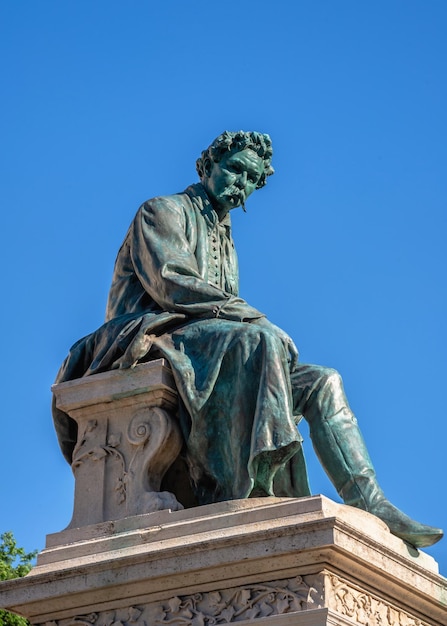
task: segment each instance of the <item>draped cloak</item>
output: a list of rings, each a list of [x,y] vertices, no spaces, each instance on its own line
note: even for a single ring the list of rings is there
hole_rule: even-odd
[[[196,183],[180,194],[152,199],[140,207],[118,252],[107,307],[105,324],[72,347],[56,378],[57,383],[115,369],[132,367],[138,363],[162,356],[170,362],[179,395],[179,419],[184,438],[189,475],[199,504],[228,499],[243,498],[256,494],[298,497],[309,494],[306,469],[297,424],[301,416],[294,416],[287,349],[275,326],[269,324],[262,314],[238,296],[238,267],[229,214],[220,222],[202,185]],[[76,423],[53,404],[53,415],[60,446],[65,457],[70,463],[77,436]]]

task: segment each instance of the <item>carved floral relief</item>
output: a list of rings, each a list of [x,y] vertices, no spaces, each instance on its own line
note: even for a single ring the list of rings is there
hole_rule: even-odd
[[[259,620],[277,615],[296,613],[325,607],[361,626],[431,626],[406,612],[351,584],[330,573],[322,573],[317,575],[298,576],[287,579],[241,586],[229,589],[174,596],[165,601],[107,611],[98,612],[57,621],[46,622],[43,626],[216,626],[235,622]]]
[[[379,598],[353,586],[332,574],[328,574],[326,578],[328,588],[326,594],[328,606],[335,611],[340,614],[351,618],[354,622],[363,626],[430,626],[425,622],[423,622],[417,618],[411,616],[406,612],[385,602]]]
[[[112,611],[105,611],[46,623],[41,626],[152,626],[156,625],[201,626],[210,626],[248,620],[253,620],[275,615],[304,611],[311,608],[320,608],[322,600],[322,588],[318,588],[321,577],[314,576],[298,577],[289,579],[222,590],[175,596],[166,601],[135,607],[128,607]]]

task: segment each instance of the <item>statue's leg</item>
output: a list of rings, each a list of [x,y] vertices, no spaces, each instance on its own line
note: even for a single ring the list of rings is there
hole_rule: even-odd
[[[190,475],[197,500],[201,504],[247,497],[251,495],[274,495],[273,483],[277,472],[301,449],[301,440],[293,417],[291,388],[287,354],[282,341],[273,327],[216,319],[195,321],[157,339],[155,345],[171,365],[179,394],[185,409],[180,415]]]
[[[344,391],[340,375],[333,369],[310,365],[300,365],[292,376],[292,382],[295,410],[303,415],[309,424],[311,437],[314,448],[326,472],[346,504],[365,510],[377,516],[387,524],[393,534],[418,547],[429,546],[441,539],[443,535],[442,530],[415,522],[389,502],[377,482],[376,474],[356,419],[349,407]]]

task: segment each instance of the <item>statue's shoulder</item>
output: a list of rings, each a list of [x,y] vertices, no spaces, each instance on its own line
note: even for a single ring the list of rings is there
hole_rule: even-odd
[[[178,207],[185,207],[189,208],[193,206],[193,200],[196,195],[194,188],[197,185],[192,185],[184,191],[173,194],[157,196],[147,200],[141,205],[140,210],[146,210],[155,209],[160,210]]]
[[[190,196],[186,191],[179,193],[154,197],[149,199],[142,204],[136,214],[135,218],[137,221],[154,216],[161,218],[165,217],[169,220],[169,215],[177,215],[179,216],[191,213],[193,210],[193,204]]]
[[[199,184],[193,184],[183,191],[175,194],[155,197],[148,200],[141,205],[134,219],[134,223],[145,222],[153,225],[162,224],[181,225],[186,228],[189,228],[196,223],[203,211],[204,201],[204,192],[203,187]]]

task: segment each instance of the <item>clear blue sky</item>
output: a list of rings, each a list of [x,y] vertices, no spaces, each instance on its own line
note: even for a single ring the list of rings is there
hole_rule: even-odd
[[[50,386],[72,342],[101,326],[115,256],[130,221],[141,202],[152,196],[176,192],[196,181],[195,158],[222,130],[259,130],[272,135],[276,175],[247,201],[248,213],[234,212],[233,225],[240,259],[242,296],[293,336],[301,352],[301,360],[339,368],[372,455],[384,490],[393,502],[420,521],[447,528],[446,481],[446,363],[447,45],[447,3],[443,0],[335,0],[212,2],[208,1],[4,0],[0,5],[1,111],[1,177],[2,357],[0,363],[2,431],[0,532],[11,530],[26,549],[43,548],[46,534],[61,530],[70,522],[73,493],[72,473],[59,452],[50,415]],[[307,445],[312,491],[338,498]],[[428,550],[447,576],[447,539]]]

